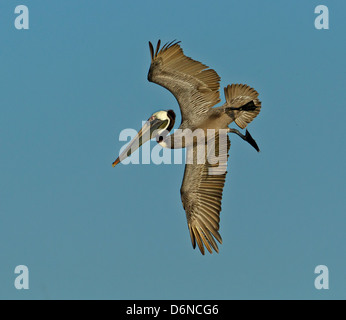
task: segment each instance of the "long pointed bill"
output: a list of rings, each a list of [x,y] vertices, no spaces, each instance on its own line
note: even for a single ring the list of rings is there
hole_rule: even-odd
[[[112,166],[114,167],[119,163],[128,157],[136,150],[146,142],[153,138],[153,133],[157,130],[166,126],[167,122],[167,120],[163,120],[155,119],[154,120],[148,121],[144,124],[142,128],[138,133],[132,140],[125,149],[113,163]]]

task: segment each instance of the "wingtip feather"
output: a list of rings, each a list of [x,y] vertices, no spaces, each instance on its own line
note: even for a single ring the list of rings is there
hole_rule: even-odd
[[[159,39],[157,44],[155,53],[154,57],[156,58],[160,48],[161,42],[161,40]]]
[[[149,45],[151,57],[152,62],[154,58],[154,51],[152,43],[149,41]]]

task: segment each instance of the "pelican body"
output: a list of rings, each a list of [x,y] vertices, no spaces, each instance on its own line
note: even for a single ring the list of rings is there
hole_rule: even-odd
[[[149,42],[151,57],[151,63],[148,75],[149,81],[160,85],[169,90],[177,100],[181,111],[182,121],[177,131],[173,134],[168,134],[174,127],[176,115],[173,110],[165,110],[154,113],[148,120],[127,147],[113,163],[113,167],[129,156],[146,141],[155,138],[162,147],[169,148],[188,148],[192,154],[191,162],[186,163],[184,176],[181,188],[181,198],[186,214],[189,231],[193,248],[197,245],[204,256],[206,248],[211,254],[213,249],[219,253],[217,241],[222,245],[222,239],[219,232],[221,205],[223,189],[227,172],[226,168],[230,142],[228,134],[224,140],[219,132],[234,133],[250,144],[259,152],[259,148],[247,129],[244,136],[240,131],[228,126],[234,121],[239,128],[244,129],[259,114],[261,107],[257,91],[245,84],[232,84],[224,88],[226,102],[221,107],[214,107],[220,101],[220,78],[216,72],[207,66],[184,55],[183,51],[178,42],[171,42],[160,48],[160,39],[154,52],[154,46]],[[212,154],[208,148],[204,149],[204,162],[197,162],[198,146],[209,143],[208,133],[211,129],[216,131],[213,137],[214,150]],[[192,133],[199,132],[203,139],[186,139],[186,130]],[[222,158],[226,159],[225,163],[214,163],[216,158]],[[190,141],[188,145],[185,141]]]

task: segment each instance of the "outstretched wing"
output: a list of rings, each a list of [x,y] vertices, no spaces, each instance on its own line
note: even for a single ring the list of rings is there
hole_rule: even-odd
[[[148,80],[164,87],[170,91],[176,98],[179,104],[182,116],[182,121],[186,121],[192,124],[196,115],[202,115],[207,113],[211,107],[220,102],[219,85],[220,78],[216,72],[207,66],[184,55],[183,51],[178,42],[172,42],[165,45],[160,49],[160,41],[159,39],[155,52],[151,43],[149,42],[151,54],[151,64],[148,76]]]
[[[186,164],[185,169],[184,177],[181,189],[181,197],[186,214],[189,230],[193,248],[196,248],[196,242],[202,254],[204,255],[204,245],[211,254],[213,249],[218,253],[218,246],[215,239],[222,245],[222,239],[218,231],[219,227],[222,195],[227,172],[227,165],[228,153],[230,146],[229,136],[225,136],[224,142],[219,144],[219,138],[215,138],[215,151],[212,150],[211,153],[206,150],[206,155],[208,152],[208,161],[204,164]],[[220,159],[225,159],[215,164],[216,157],[221,155]],[[193,148],[194,158],[196,160],[196,147]]]

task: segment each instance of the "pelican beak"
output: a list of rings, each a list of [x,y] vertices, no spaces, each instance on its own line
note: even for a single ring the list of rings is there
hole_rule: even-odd
[[[113,163],[112,166],[114,167],[119,163],[128,157],[136,150],[146,142],[155,137],[152,135],[159,129],[164,128],[167,124],[168,120],[152,119],[150,118],[143,126],[136,136],[134,137],[125,149]]]

